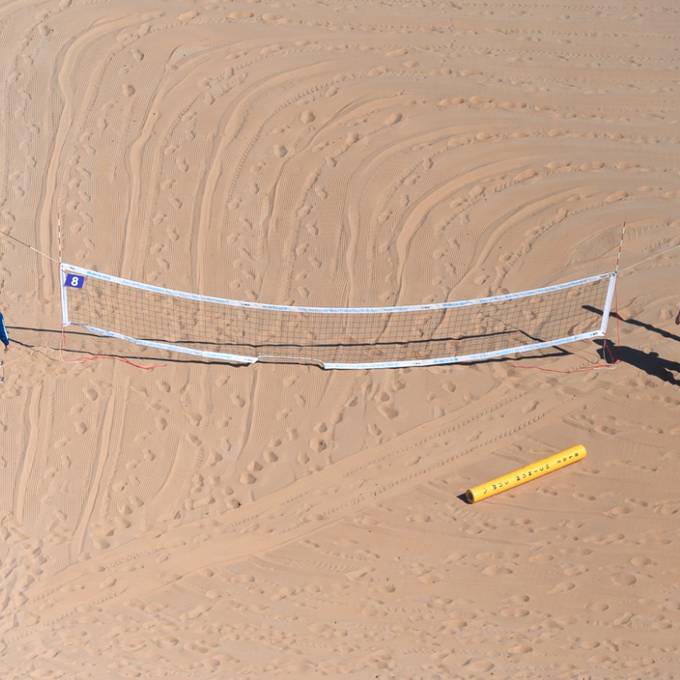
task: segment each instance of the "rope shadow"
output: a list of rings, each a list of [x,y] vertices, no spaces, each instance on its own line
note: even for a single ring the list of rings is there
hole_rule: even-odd
[[[233,368],[246,368],[247,364],[232,364],[225,361],[169,358],[130,354],[124,354],[108,352],[93,352],[86,350],[71,348],[62,348],[49,345],[36,345],[12,338],[12,343],[26,348],[38,350],[45,349],[83,356],[90,357],[98,357],[114,359],[140,361],[161,364],[170,363],[215,366],[227,366]],[[49,329],[27,329],[22,329],[38,332],[60,333],[61,331]],[[90,335],[99,339],[103,337],[95,334],[79,333],[72,333],[76,335]]]
[[[626,319],[622,317],[616,312],[611,312],[609,316],[628,324],[643,328],[649,331],[660,335],[665,338],[679,342],[680,342],[680,336],[677,335],[671,332],[648,323],[637,320],[632,318]],[[603,316],[603,310],[590,305],[583,305],[583,309]]]

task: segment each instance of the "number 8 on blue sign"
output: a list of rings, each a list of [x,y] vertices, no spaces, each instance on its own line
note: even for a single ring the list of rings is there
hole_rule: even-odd
[[[85,280],[85,277],[81,275],[67,274],[65,279],[64,286],[74,288],[82,288]]]

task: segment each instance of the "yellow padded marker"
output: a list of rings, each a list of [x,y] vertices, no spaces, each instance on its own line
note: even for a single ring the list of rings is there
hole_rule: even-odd
[[[485,483],[468,489],[465,494],[465,500],[469,503],[475,503],[523,484],[583,459],[588,453],[583,445],[577,445],[517,469]]]

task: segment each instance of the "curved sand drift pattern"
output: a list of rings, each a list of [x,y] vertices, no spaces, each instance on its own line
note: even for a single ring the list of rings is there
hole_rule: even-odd
[[[526,366],[573,372],[599,359],[592,344],[533,360],[359,374],[325,374],[311,368],[267,365],[245,370],[155,356],[110,340],[68,333],[60,361],[58,275],[54,263],[6,239],[0,239],[0,303],[15,344],[4,357],[6,381],[0,387],[0,668],[3,678],[425,678],[475,677],[493,671],[498,678],[673,678],[678,657],[677,456],[680,334],[672,322],[677,303],[680,182],[678,155],[678,11],[673,3],[576,5],[568,3],[101,1],[11,1],[0,6],[0,231],[71,262],[156,285],[210,295],[297,305],[378,306],[470,298],[532,288],[612,269],[623,220],[628,224],[626,248],[620,285],[621,361],[614,370],[547,374]],[[591,455],[579,468],[469,509],[455,497],[467,487],[538,455],[582,442]],[[106,355],[158,366],[147,373]]]

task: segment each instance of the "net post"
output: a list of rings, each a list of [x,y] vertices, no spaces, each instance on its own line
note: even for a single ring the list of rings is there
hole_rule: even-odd
[[[599,333],[602,336],[606,335],[609,318],[613,302],[617,276],[617,272],[612,272],[610,275],[606,298],[604,308],[602,314],[602,320]]]
[[[68,301],[65,283],[66,277],[65,267],[63,263],[60,263],[59,269],[61,306],[62,316],[62,326],[65,327],[70,325],[68,314]]]

